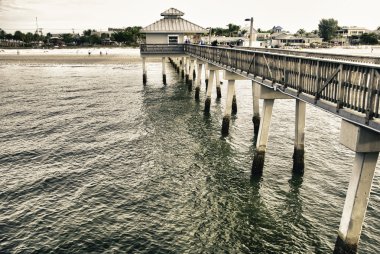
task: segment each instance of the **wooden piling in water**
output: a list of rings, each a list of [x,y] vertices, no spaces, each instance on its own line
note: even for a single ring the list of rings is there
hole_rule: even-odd
[[[143,75],[143,84],[146,85],[147,81],[147,76],[146,63],[146,59],[144,56],[142,59]]]
[[[293,164],[293,173],[300,175],[303,175],[304,171],[304,139],[305,133],[304,129],[305,129],[306,107],[306,103],[299,100],[296,100],[296,106],[295,129],[295,139],[294,143]]]
[[[200,97],[200,90],[201,80],[201,76],[200,74],[202,70],[202,67],[203,63],[198,63],[197,66],[198,67],[197,70],[198,74],[195,80],[196,80],[195,83],[195,100],[198,101],[199,101]]]

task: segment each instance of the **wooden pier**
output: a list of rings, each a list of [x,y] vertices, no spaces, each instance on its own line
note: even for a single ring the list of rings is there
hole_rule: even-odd
[[[252,119],[254,126],[254,135],[257,135],[256,144],[252,166],[252,176],[260,178],[264,169],[266,148],[268,141],[273,105],[277,99],[296,99],[295,116],[295,134],[293,160],[293,174],[302,175],[304,172],[306,103],[329,112],[341,118],[340,143],[355,152],[355,157],[335,246],[334,253],[356,253],[380,149],[380,58],[363,57],[290,51],[273,49],[215,47],[178,42],[184,39],[176,29],[178,44],[170,44],[174,37],[172,31],[164,31],[156,26],[162,22],[172,22],[184,13],[174,9],[170,9],[162,14],[166,19],[145,28],[147,35],[154,32],[162,34],[147,36],[147,43],[140,46],[143,63],[143,83],[147,85],[147,72],[145,63],[147,57],[162,57],[163,75],[163,83],[166,84],[165,62],[166,56],[185,81],[190,92],[195,85],[195,100],[200,101],[201,74],[204,69],[204,75],[207,95],[204,104],[204,114],[210,114],[211,96],[215,84],[218,98],[226,98],[226,105],[220,132],[224,136],[229,134],[231,115],[237,113],[237,101],[235,87],[235,80],[251,80],[253,106]],[[223,71],[224,79],[228,81],[226,97],[220,94],[219,71]],[[169,43],[156,42],[149,45],[148,39],[155,40],[158,38],[168,38]],[[260,112],[259,99],[263,100],[263,106]],[[202,29],[198,27],[194,31],[201,34]]]
[[[252,167],[252,176],[261,177],[264,167],[266,150],[274,102],[278,99],[296,99],[295,135],[293,159],[293,174],[303,175],[304,171],[306,103],[311,104],[342,118],[340,141],[343,145],[354,151],[356,155],[348,188],[334,253],[356,253],[362,226],[364,219],[375,169],[380,149],[380,121],[379,117],[380,87],[380,65],[372,63],[378,59],[358,59],[350,61],[351,57],[334,59],[330,56],[310,57],[260,50],[219,47],[189,44],[184,44],[179,58],[170,53],[170,61],[177,70],[182,69],[191,92],[192,76],[193,70],[197,70],[195,81],[195,99],[199,101],[199,94],[202,70],[204,69],[207,94],[205,102],[204,113],[210,113],[211,91],[216,83],[216,73],[223,71],[227,83],[226,107],[222,123],[222,135],[228,135],[231,116],[236,108],[235,80],[252,80],[253,121],[257,138]],[[263,108],[259,112],[259,99],[263,99]],[[160,51],[164,45],[159,45]]]
[[[380,78],[380,65],[312,57],[307,57],[251,50],[191,45],[185,45],[185,52],[191,56],[252,80],[262,85],[292,97],[305,101],[364,127],[380,132],[379,110],[380,92],[379,82]]]

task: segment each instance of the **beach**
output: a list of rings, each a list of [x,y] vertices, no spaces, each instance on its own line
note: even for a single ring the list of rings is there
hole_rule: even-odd
[[[79,49],[0,49],[0,64],[124,64],[133,63],[141,61],[139,49],[137,48],[98,48],[94,49],[88,48],[81,48]]]

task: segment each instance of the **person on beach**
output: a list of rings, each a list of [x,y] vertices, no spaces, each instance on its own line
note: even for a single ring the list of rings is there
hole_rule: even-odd
[[[91,52],[89,50],[88,53],[89,57],[91,54]]]

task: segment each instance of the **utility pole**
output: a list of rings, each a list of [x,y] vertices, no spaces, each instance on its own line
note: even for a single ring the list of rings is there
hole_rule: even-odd
[[[250,28],[249,43],[249,47],[252,47],[253,33],[253,17],[245,19],[245,21],[250,21]]]

